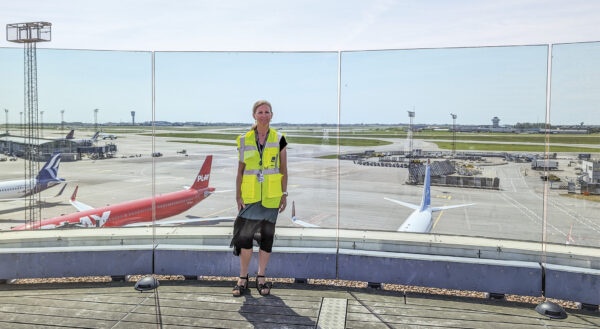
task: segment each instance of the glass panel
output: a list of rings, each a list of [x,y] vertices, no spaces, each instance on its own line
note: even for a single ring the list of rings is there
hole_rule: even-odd
[[[547,242],[596,247],[600,247],[600,163],[600,123],[597,106],[600,102],[600,42],[554,45],[552,51],[552,92],[550,120],[551,126],[549,138],[550,143],[548,165],[548,170],[542,175],[547,175],[549,185],[547,211],[548,215],[547,230]]]
[[[273,106],[272,127],[285,134],[288,143],[289,193],[287,209],[279,215],[276,226],[295,226],[291,220],[293,204],[298,218],[325,227],[336,227],[336,142],[334,136],[328,138],[327,134],[335,129],[337,121],[337,53],[282,53],[177,52],[156,54],[157,77],[156,88],[157,151],[164,155],[157,159],[157,193],[165,193],[180,190],[192,184],[207,156],[213,155],[209,186],[216,189],[215,193],[199,204],[172,215],[171,220],[186,219],[209,219],[215,217],[234,217],[238,214],[235,195],[235,182],[238,163],[238,153],[236,149],[236,137],[247,131],[253,123],[252,106],[259,99],[267,99]],[[214,225],[232,227],[231,219],[214,221],[200,221],[189,225]]]
[[[346,52],[342,56],[341,130],[343,137],[353,137],[357,146],[342,146],[341,177],[340,207],[341,227],[346,228],[393,231],[399,230],[537,241],[541,241],[542,207],[542,184],[537,176],[532,176],[527,159],[534,154],[543,154],[543,136],[536,132],[523,134],[517,127],[522,122],[543,122],[545,117],[547,48],[543,46]],[[427,161],[431,167],[430,203],[434,213],[420,212],[423,196]],[[453,209],[442,208],[459,205],[469,205]]]
[[[93,246],[115,248],[130,245],[150,244],[152,231],[146,227],[134,230],[118,229],[110,232],[98,231],[82,239],[77,237],[77,229],[103,227],[119,227],[151,217],[150,213],[130,201],[151,197],[151,137],[141,136],[140,132],[149,131],[152,117],[151,96],[151,52],[94,51],[37,49],[37,61],[38,115],[41,157],[39,162],[40,172],[36,172],[41,193],[41,219],[34,227],[72,229],[32,232],[45,246]],[[22,157],[26,149],[18,113],[23,111],[23,49],[0,49],[0,96],[3,108],[8,110],[10,135],[0,137],[0,147],[8,160],[0,162],[0,181],[22,180],[24,176],[24,161]],[[25,222],[23,195],[5,193],[3,197],[11,199],[0,203],[0,230],[6,231]],[[14,232],[1,232],[0,241],[6,246],[20,238]],[[130,239],[105,239],[104,234],[136,236]],[[110,272],[111,266],[104,263],[105,269],[97,273],[124,275],[129,273]],[[131,125],[131,111],[136,111],[136,126]],[[13,186],[4,182],[1,188],[7,193]],[[51,155],[56,151],[60,151],[60,162]],[[149,256],[146,268],[150,271],[152,263]],[[69,202],[69,198],[76,193],[75,202]],[[129,202],[121,207],[116,205]],[[66,180],[61,183],[57,178]],[[83,264],[80,269],[85,271]]]

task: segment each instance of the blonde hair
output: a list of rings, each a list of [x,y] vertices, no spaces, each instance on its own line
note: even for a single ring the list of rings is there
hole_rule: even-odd
[[[268,105],[271,112],[272,114],[272,107],[271,103],[266,100],[259,100],[254,103],[252,110],[253,115],[255,114],[258,108],[259,107],[263,105]],[[258,124],[254,123],[251,128],[251,130],[253,130],[258,126],[256,125]]]

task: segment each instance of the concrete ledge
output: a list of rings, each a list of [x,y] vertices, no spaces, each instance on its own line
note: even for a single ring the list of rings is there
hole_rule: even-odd
[[[36,253],[29,250],[8,252],[7,250],[0,250],[0,279],[31,278],[73,277],[84,276],[101,276],[152,273],[152,244],[142,248],[86,248],[82,249],[74,248],[56,248],[52,250],[38,249]]]
[[[239,276],[239,258],[233,255],[230,247],[214,246],[187,246],[159,245],[155,253],[155,274],[172,274],[218,276]],[[325,248],[280,248],[274,247],[268,266],[268,275],[274,277],[336,279],[336,250]],[[258,256],[254,254],[249,269],[250,276],[257,272],[258,264]],[[254,252],[258,252],[258,248],[254,248]]]
[[[503,261],[430,255],[420,255],[396,253],[370,252],[341,249],[339,257],[339,270],[338,274],[340,279],[399,284],[441,288],[446,289],[471,290],[475,291],[532,296],[541,296],[542,284],[542,273],[541,266],[537,263],[513,261]]]
[[[546,297],[575,301],[588,304],[600,305],[600,270],[579,268],[573,267],[546,264]]]
[[[540,296],[542,284],[542,274],[539,266],[541,243],[433,234],[328,229],[278,228],[273,252],[267,274],[278,277],[328,279],[336,278],[371,282],[390,283],[498,293]],[[239,262],[228,247],[231,236],[231,227],[156,227],[154,238],[148,228],[117,228],[46,231],[0,232],[0,279],[102,275],[151,274],[154,256],[154,273],[163,274],[237,276],[239,272]],[[590,304],[599,304],[600,253],[598,248],[547,244],[546,296]],[[256,272],[257,265],[255,256],[249,274]]]

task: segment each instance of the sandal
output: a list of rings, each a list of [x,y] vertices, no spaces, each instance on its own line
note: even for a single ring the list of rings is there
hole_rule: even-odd
[[[247,289],[248,287],[248,274],[244,277],[238,277],[241,279],[246,280],[246,282],[244,285],[240,285],[236,284],[233,289],[232,293],[234,297],[238,297],[242,296]],[[235,293],[238,292],[238,294]]]
[[[266,296],[270,294],[270,291],[272,287],[272,283],[270,282],[266,282],[263,284],[262,284],[258,282],[258,278],[265,278],[265,276],[263,275],[257,275],[256,278],[256,287],[258,291],[261,296]],[[265,293],[263,293],[263,289],[264,290],[267,289],[269,290]]]

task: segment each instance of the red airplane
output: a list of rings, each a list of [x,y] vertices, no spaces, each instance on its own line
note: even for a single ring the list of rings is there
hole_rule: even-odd
[[[215,220],[230,220],[235,217],[223,217],[179,219],[160,221],[158,220],[179,214],[191,208],[214,192],[216,188],[208,187],[212,160],[212,155],[208,155],[192,186],[188,189],[181,191],[173,192],[158,196],[125,202],[100,208],[94,208],[75,200],[78,186],[75,190],[69,202],[80,211],[67,215],[46,219],[36,223],[30,223],[13,228],[12,230],[45,229],[80,227],[112,227],[152,225],[153,216],[153,199],[155,203],[156,216],[154,224],[159,225],[175,224],[210,221]]]

